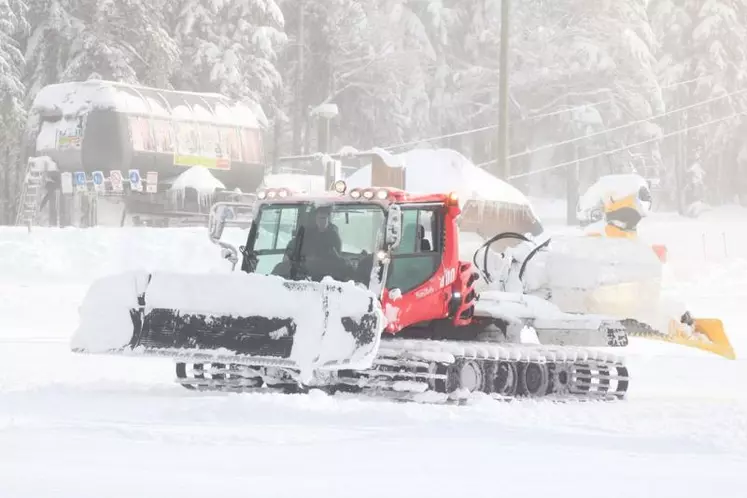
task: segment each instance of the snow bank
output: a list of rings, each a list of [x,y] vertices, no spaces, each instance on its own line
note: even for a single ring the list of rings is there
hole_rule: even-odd
[[[130,227],[118,228],[100,227],[88,229],[34,227],[30,233],[24,228],[0,227],[0,283],[22,282],[29,285],[36,282],[89,285],[94,279],[110,274],[134,270],[150,271],[157,269],[191,273],[200,272],[230,272],[230,263],[220,258],[220,248],[210,242],[206,229],[197,227],[164,229],[144,227]],[[231,227],[224,230],[223,239],[237,245],[245,244],[248,231]]]

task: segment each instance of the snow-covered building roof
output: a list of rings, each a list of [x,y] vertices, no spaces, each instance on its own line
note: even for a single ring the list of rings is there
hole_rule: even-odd
[[[42,88],[35,97],[31,107],[31,119],[38,115],[74,118],[86,113],[92,109],[110,109],[121,113],[155,117],[162,117],[250,128],[257,128],[266,123],[266,118],[259,107],[251,108],[219,94],[190,92],[160,89],[109,81],[92,79],[85,81],[68,82],[49,85]]]
[[[458,151],[451,149],[414,149],[392,157],[388,155],[383,160],[388,167],[400,167],[404,169],[406,191],[422,193],[456,192],[463,211],[462,220],[463,228],[492,234],[497,230],[512,228],[516,231],[539,233],[543,230],[539,218],[533,210],[529,199],[519,190],[475,165]],[[350,188],[371,186],[372,166],[369,164],[361,168],[344,180]]]
[[[470,199],[495,201],[511,205],[529,207],[530,203],[527,197],[519,190],[478,167],[456,150],[448,149],[415,149],[396,156],[395,166],[404,167],[406,190],[414,192],[457,192],[464,202]],[[371,164],[361,168],[347,178],[346,183],[351,187],[363,187],[371,185]],[[385,162],[391,166],[392,161]]]

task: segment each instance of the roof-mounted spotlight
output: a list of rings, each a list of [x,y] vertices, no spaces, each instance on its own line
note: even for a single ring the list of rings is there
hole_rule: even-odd
[[[346,192],[347,188],[346,182],[342,180],[338,180],[334,182],[333,187],[334,191],[340,194],[344,194]]]

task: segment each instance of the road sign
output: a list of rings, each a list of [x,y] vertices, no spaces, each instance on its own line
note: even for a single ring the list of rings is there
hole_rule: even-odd
[[[150,193],[157,193],[158,173],[154,172],[150,171],[152,172],[147,172],[146,179],[146,191]]]
[[[75,172],[73,175],[73,182],[75,186],[75,191],[83,191],[87,190],[86,181],[87,183],[86,173],[81,171],[82,172]]]
[[[96,191],[100,191],[103,190],[104,186],[104,176],[102,171],[95,171],[93,172],[92,173],[92,180]]]
[[[132,191],[142,191],[142,180],[140,176],[139,170],[135,169],[129,169],[129,179]]]
[[[110,173],[110,180],[111,186],[113,191],[119,192],[123,192],[123,180],[121,171],[117,170],[111,170]]]
[[[62,172],[61,175],[61,190],[63,194],[73,194],[73,175],[69,172]]]

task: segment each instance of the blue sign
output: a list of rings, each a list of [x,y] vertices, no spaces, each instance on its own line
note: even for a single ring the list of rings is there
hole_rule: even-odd
[[[129,175],[130,183],[135,185],[139,184],[141,180],[140,178],[139,171],[137,170],[130,170]]]
[[[73,180],[75,185],[78,186],[85,185],[86,183],[86,176],[85,172],[76,172],[75,171]]]
[[[93,183],[97,186],[99,186],[103,184],[104,180],[104,176],[102,172],[98,171],[92,173],[92,177]]]

